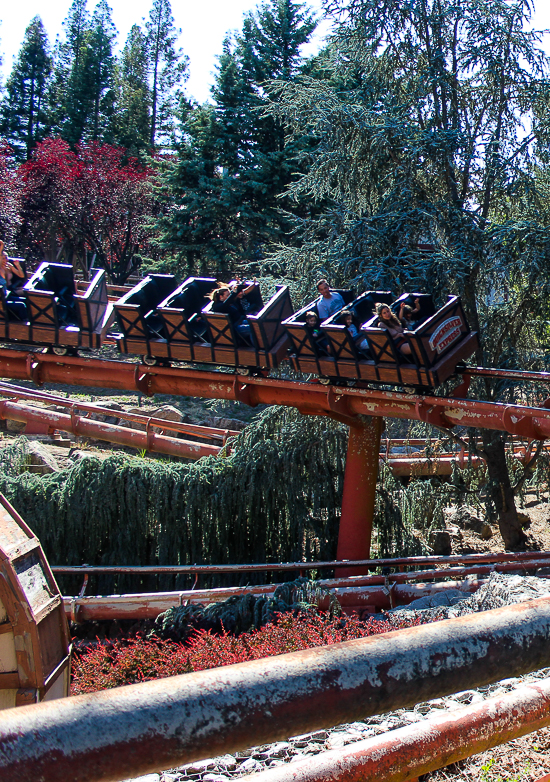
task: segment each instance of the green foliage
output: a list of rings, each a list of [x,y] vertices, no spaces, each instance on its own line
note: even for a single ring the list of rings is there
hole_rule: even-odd
[[[284,247],[269,262],[309,277],[322,272],[338,283],[360,283],[362,288],[399,291],[428,290],[441,305],[448,294],[461,294],[470,324],[482,337],[475,361],[491,366],[544,368],[538,343],[547,330],[550,283],[550,251],[547,210],[535,207],[545,196],[540,188],[545,178],[532,175],[547,158],[548,112],[544,109],[548,88],[548,59],[540,45],[541,34],[531,29],[529,1],[483,0],[457,4],[454,0],[353,0],[330,0],[326,7],[335,19],[335,32],[320,68],[297,80],[271,83],[271,116],[286,124],[295,139],[316,138],[309,168],[292,186],[293,194],[327,201],[321,215],[300,225],[303,243],[299,255]],[[493,487],[492,500],[506,547],[513,548],[524,543],[505,463],[503,435],[484,432],[483,446]],[[518,384],[476,383],[472,396],[514,402],[518,394]]]
[[[29,158],[36,143],[42,139],[49,129],[48,92],[53,62],[50,54],[47,36],[40,17],[36,16],[27,27],[21,49],[6,84],[6,93],[1,105],[0,134],[9,138],[16,154],[19,159]]]
[[[225,41],[212,91],[215,106],[184,107],[182,114],[182,134],[177,159],[162,162],[160,193],[168,209],[157,221],[160,249],[177,258],[186,272],[197,269],[222,274],[231,271],[245,262],[256,262],[263,256],[265,244],[276,241],[292,241],[288,211],[298,215],[307,213],[311,205],[287,198],[286,189],[299,168],[298,156],[309,143],[307,139],[291,140],[286,138],[284,123],[265,114],[265,81],[274,78],[289,80],[297,78],[302,62],[300,47],[309,40],[315,25],[311,12],[291,0],[272,0],[246,16],[240,35]]]
[[[188,58],[183,55],[183,51],[175,46],[179,31],[175,29],[169,0],[153,0],[149,18],[146,23],[146,40],[151,78],[151,108],[149,145],[153,149],[160,143],[166,145],[171,139],[174,127],[174,119],[182,99],[182,86],[187,77]]]
[[[117,143],[126,148],[130,154],[137,155],[148,149],[150,141],[150,94],[148,82],[148,70],[149,66],[146,38],[139,25],[133,25],[130,31],[117,68],[116,81],[118,94],[117,105],[117,112],[115,120],[115,134]]]
[[[341,608],[339,602],[333,591],[328,589],[317,582],[302,577],[291,582],[287,582],[278,586],[272,596],[249,593],[242,595],[235,595],[220,603],[212,603],[206,606],[202,604],[194,604],[175,606],[160,614],[155,621],[154,634],[161,638],[167,638],[178,641],[186,641],[196,629],[224,632],[236,635],[259,628],[275,620],[277,614],[282,614],[291,611],[296,615],[301,612],[318,608],[320,600],[326,596],[329,600],[329,617],[341,615]]]
[[[345,426],[323,418],[300,415],[297,411],[274,407],[264,411],[234,442],[232,454],[185,464],[122,456],[83,459],[67,470],[46,476],[20,473],[25,461],[25,445],[2,452],[0,488],[39,537],[51,564],[134,565],[175,565],[327,560],[335,559],[341,505],[347,434]],[[375,551],[382,556],[401,556],[423,552],[414,530],[429,528],[444,502],[453,502],[462,490],[456,483],[439,497],[440,482],[413,481],[405,487],[385,472],[378,488]],[[97,590],[137,588],[134,579],[98,577]],[[139,588],[173,588],[173,577],[140,582]],[[176,586],[188,586],[189,578],[177,577]],[[211,583],[224,583],[224,577],[216,577]],[[265,574],[257,574],[257,579],[265,582]],[[247,583],[251,575],[242,575]]]

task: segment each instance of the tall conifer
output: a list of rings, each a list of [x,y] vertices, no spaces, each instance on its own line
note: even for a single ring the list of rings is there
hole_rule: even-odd
[[[83,138],[90,109],[90,100],[88,90],[86,70],[90,23],[86,0],[73,0],[67,17],[63,24],[65,32],[65,40],[57,45],[55,81],[52,97],[56,130],[70,143],[77,143]]]
[[[111,141],[115,98],[114,80],[115,74],[115,62],[112,49],[117,35],[111,16],[111,10],[106,0],[100,0],[95,9],[92,17],[90,29],[87,36],[86,59],[86,81],[88,86],[90,101],[90,115],[87,122],[87,138],[96,141]]]
[[[148,84],[148,69],[149,65],[146,38],[139,25],[133,25],[130,31],[117,68],[117,95],[116,141],[127,149],[133,154],[137,154],[149,147],[150,139],[150,92]]]
[[[0,133],[8,139],[19,158],[29,158],[36,143],[41,140],[47,132],[49,123],[47,100],[47,92],[52,70],[52,60],[49,50],[47,35],[40,17],[36,16],[27,27],[21,49],[6,84],[6,93],[1,106],[1,116]]]
[[[298,167],[296,158],[297,146],[287,147],[283,123],[262,115],[266,104],[264,85],[270,79],[295,79],[302,64],[300,49],[308,40],[315,26],[311,13],[292,0],[270,0],[257,11],[246,16],[241,34],[234,40],[225,40],[212,93],[215,103],[213,109],[202,107],[186,113],[178,161],[164,166],[164,196],[174,208],[160,218],[161,246],[182,258],[190,270],[194,264],[222,273],[249,260],[259,260],[267,243],[282,240],[290,225],[283,209],[294,210],[297,206],[280,198]],[[169,181],[174,191],[169,195],[166,185]]]
[[[176,43],[179,32],[175,29],[170,0],[154,0],[146,26],[148,52],[150,57],[151,101],[150,145],[153,149],[158,143],[165,143],[171,139],[174,123],[174,117],[182,96],[182,88],[187,75],[188,58],[184,55],[181,48],[176,48]]]

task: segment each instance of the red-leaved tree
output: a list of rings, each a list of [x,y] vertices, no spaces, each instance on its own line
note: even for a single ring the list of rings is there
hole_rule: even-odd
[[[74,150],[62,139],[49,139],[37,145],[30,160],[20,166],[19,175],[22,185],[22,238],[32,255],[51,261],[70,263],[81,268],[85,276],[89,277],[91,266],[105,268],[112,282],[123,284],[137,267],[147,249],[150,233],[148,221],[156,209],[151,187],[152,171],[133,158],[125,159],[125,149],[95,142],[78,145]]]
[[[0,140],[0,237],[9,247],[17,233],[20,221],[20,187],[13,161],[12,150],[6,142]]]

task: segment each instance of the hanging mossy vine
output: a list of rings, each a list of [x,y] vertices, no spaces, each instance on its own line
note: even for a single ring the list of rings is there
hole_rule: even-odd
[[[199,603],[172,607],[157,617],[152,634],[161,638],[184,642],[197,630],[209,630],[218,633],[226,632],[234,635],[260,628],[274,620],[277,614],[290,612],[298,613],[317,610],[321,601],[324,597],[328,598],[328,612],[331,617],[341,615],[341,606],[334,592],[315,581],[301,577],[293,581],[280,584],[271,595],[257,595],[250,593],[242,595],[234,595],[222,602],[205,605]]]
[[[266,409],[232,444],[232,454],[190,463],[171,462],[118,455],[103,459],[91,456],[58,473],[40,476],[25,472],[27,453],[24,438],[16,446],[3,449],[0,458],[0,488],[38,536],[51,564],[138,565],[217,564],[334,559],[336,552],[347,442],[347,428],[329,419],[315,416],[303,416],[293,409],[274,407]],[[428,527],[455,492],[453,485],[441,493],[440,481],[414,481],[404,487],[384,468],[378,486],[373,553],[386,557],[421,553],[423,549],[413,530]],[[98,577],[89,587],[98,591],[189,587],[190,577],[147,577],[138,582],[136,577],[108,577]],[[234,582],[234,576],[209,579],[210,585]],[[62,581],[63,590],[78,589],[80,580]],[[244,573],[241,583],[250,583],[254,577]],[[258,573],[256,581],[265,581],[266,575]]]

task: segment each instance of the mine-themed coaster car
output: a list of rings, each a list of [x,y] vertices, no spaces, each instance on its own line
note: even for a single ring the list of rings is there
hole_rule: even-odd
[[[0,338],[7,340],[47,346],[60,356],[75,351],[80,347],[89,348],[99,347],[114,316],[113,308],[108,301],[105,270],[98,270],[82,294],[77,293],[72,265],[43,262],[24,287],[21,295],[0,290]]]
[[[291,345],[291,352],[290,359],[295,369],[309,373],[324,375],[321,366],[330,355],[330,348],[327,336],[322,329],[317,307],[322,297],[318,297],[286,319],[282,324],[288,334]],[[355,299],[354,291],[345,289],[332,289],[332,291],[341,294],[347,309]],[[306,312],[314,312],[318,320],[316,329],[311,328],[306,322]],[[317,333],[320,329],[323,331],[321,335]]]
[[[158,306],[175,292],[178,287],[178,283],[174,275],[150,274],[142,280],[114,304],[117,320],[121,333],[117,339],[119,350],[123,353],[142,355],[145,363],[154,365],[159,359],[168,360],[168,343],[163,321],[157,312]]]
[[[213,312],[211,303],[202,312],[202,317],[206,323],[208,333],[209,345],[195,345],[195,360],[227,365],[236,367],[241,374],[247,374],[249,370],[258,369],[265,370],[279,366],[280,362],[286,358],[289,344],[287,334],[282,323],[293,312],[288,286],[281,285],[265,305],[258,286],[247,296],[255,314],[246,315],[245,322],[250,327],[246,331],[238,328],[227,313]]]
[[[150,275],[114,304],[122,334],[117,340],[120,352],[141,355],[145,364],[153,365],[160,362],[187,361],[233,366],[243,373],[256,369],[267,369],[277,366],[287,353],[288,339],[281,322],[291,314],[292,306],[287,286],[279,286],[277,291],[265,305],[257,286],[246,296],[254,315],[246,315],[245,321],[250,326],[248,338],[238,329],[226,313],[213,312],[209,294],[219,285],[214,278],[188,278],[178,287],[173,275]],[[160,291],[164,285],[167,290],[162,298]]]
[[[320,297],[311,302],[285,321],[283,325],[287,330],[293,346],[290,358],[293,367],[302,372],[318,374],[323,377],[340,377],[336,365],[341,360],[356,363],[368,357],[358,346],[344,325],[340,310],[321,323],[318,329],[313,329],[306,323],[306,312],[311,311],[318,315],[317,307]],[[391,303],[394,296],[388,292],[378,292],[368,291],[355,298],[352,290],[338,290],[344,301],[346,310],[351,311],[354,323],[358,330],[361,323],[372,318],[376,302]],[[348,377],[358,377],[357,371]],[[321,330],[321,335],[315,332]],[[326,373],[330,369],[330,376]]]
[[[320,325],[326,340],[325,351],[312,348],[311,339],[303,339],[301,345],[293,338],[295,351],[290,357],[293,367],[299,371],[319,374],[322,382],[359,380],[384,384],[411,386],[419,388],[432,388],[438,386],[453,374],[458,363],[468,358],[478,348],[477,334],[470,330],[459,297],[451,297],[443,307],[435,311],[430,294],[405,294],[392,304],[390,292],[370,291],[363,294],[346,307],[353,314],[353,321],[359,331],[359,338],[352,338],[339,311]],[[378,317],[373,314],[374,304],[379,302],[391,305],[391,309],[399,311],[401,303],[409,303],[412,308],[419,299],[420,311],[414,315],[416,328],[404,331],[404,338],[411,347],[411,356],[406,356],[398,349],[389,333],[378,325]],[[288,329],[298,318],[298,313],[284,323]],[[364,339],[368,347],[359,348]],[[308,330],[303,322],[302,332]],[[367,321],[362,321],[366,315],[370,315]]]

